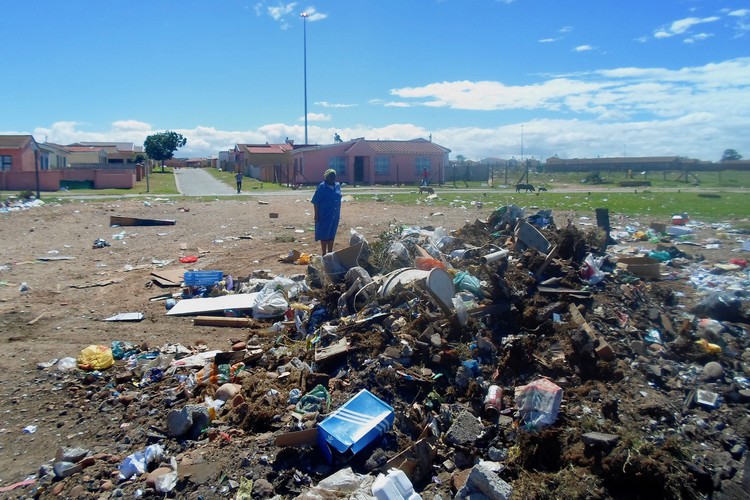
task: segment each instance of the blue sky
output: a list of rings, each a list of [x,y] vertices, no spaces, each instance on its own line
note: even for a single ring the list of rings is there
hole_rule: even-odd
[[[39,142],[120,141],[141,144],[147,135],[169,129],[183,134],[189,142],[175,154],[181,157],[209,157],[238,143],[304,142],[303,32],[306,23],[308,130],[309,143],[328,144],[337,132],[342,138],[395,139],[429,138],[468,159],[525,157],[684,156],[717,161],[728,147],[750,159],[750,0],[317,0],[312,3],[228,0],[0,0],[3,21],[0,61],[5,70],[0,85],[0,134],[32,133]]]

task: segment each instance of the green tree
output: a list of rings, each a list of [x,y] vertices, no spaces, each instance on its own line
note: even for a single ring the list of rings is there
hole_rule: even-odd
[[[147,137],[144,143],[144,148],[145,152],[149,158],[160,162],[162,172],[164,172],[164,162],[169,159],[173,158],[174,153],[177,149],[186,145],[187,141],[181,134],[171,131],[167,131],[160,133],[154,134]]]
[[[736,150],[732,149],[726,149],[723,153],[721,160],[722,162],[725,161],[732,161],[741,160],[743,156],[739,154]]]

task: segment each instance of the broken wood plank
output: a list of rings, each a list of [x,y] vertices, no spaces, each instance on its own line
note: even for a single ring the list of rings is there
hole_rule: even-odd
[[[347,353],[349,349],[349,344],[346,338],[341,338],[336,342],[325,348],[316,349],[314,358],[316,362],[321,362],[333,358],[333,357]]]
[[[251,318],[232,317],[210,316],[196,316],[193,321],[194,325],[199,326],[207,326],[230,327],[240,328],[253,326],[253,322]]]
[[[124,216],[110,216],[110,226],[154,226],[175,225],[177,220],[171,219],[149,219]]]
[[[551,262],[557,255],[559,251],[559,245],[554,245],[548,254],[544,261],[539,267],[534,274],[534,278],[539,278],[543,273]]]

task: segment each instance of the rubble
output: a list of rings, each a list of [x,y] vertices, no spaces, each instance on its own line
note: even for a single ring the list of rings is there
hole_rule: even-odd
[[[207,351],[200,346],[91,346],[90,359],[78,359],[78,370],[56,371],[54,362],[38,367],[41,374],[69,395],[81,412],[105,412],[117,423],[111,455],[92,461],[90,451],[75,446],[59,451],[50,471],[43,467],[28,493],[41,497],[54,491],[69,496],[82,484],[92,492],[119,491],[115,496],[163,496],[316,498],[434,498],[635,497],[694,498],[749,491],[747,476],[750,435],[750,339],[747,335],[747,270],[738,265],[726,271],[738,289],[715,291],[689,309],[679,302],[677,282],[715,288],[691,277],[700,272],[700,261],[674,247],[663,249],[665,259],[609,251],[642,238],[615,225],[585,231],[571,223],[557,227],[550,210],[526,217],[524,209],[509,205],[454,231],[431,227],[398,227],[371,244],[353,230],[349,248],[304,260],[307,273],[290,277],[258,273],[242,283],[220,272],[186,273],[180,292],[163,297],[177,302],[163,314],[183,327],[191,322],[235,328],[223,351]],[[663,244],[677,243],[685,231],[656,232],[651,227],[642,234]],[[232,457],[221,469],[210,456],[231,449]],[[289,267],[300,265],[301,252],[290,252]],[[493,404],[484,402],[491,387]],[[668,263],[685,258],[678,268]]]

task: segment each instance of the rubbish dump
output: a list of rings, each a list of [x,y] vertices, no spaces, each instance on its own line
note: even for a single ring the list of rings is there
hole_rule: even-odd
[[[153,298],[167,304],[153,320],[172,321],[176,331],[191,327],[221,338],[225,348],[209,350],[204,343],[151,346],[122,339],[108,347],[93,345],[77,358],[77,367],[56,368],[57,360],[38,366],[40,375],[70,393],[70,410],[82,416],[106,413],[118,445],[107,452],[85,453],[54,462],[56,468],[42,467],[32,488],[71,496],[77,481],[100,494],[256,498],[454,498],[612,497],[696,498],[720,492],[742,491],[750,433],[750,404],[747,266],[707,269],[683,239],[697,221],[686,217],[658,233],[646,224],[597,227],[556,221],[554,212],[507,205],[482,214],[489,204],[475,204],[481,217],[458,228],[395,224],[375,242],[352,228],[348,246],[320,257],[294,249],[279,260],[289,268],[289,276],[258,271],[239,278],[234,270],[189,270],[169,280],[180,289]],[[701,293],[695,303],[680,303],[687,286]]]

